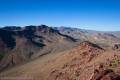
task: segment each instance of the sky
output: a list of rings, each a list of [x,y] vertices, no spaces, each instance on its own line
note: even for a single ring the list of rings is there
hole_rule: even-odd
[[[62,26],[71,27],[75,27],[83,29],[87,29],[103,31],[120,31],[120,0],[0,0],[0,25],[1,27],[6,26],[18,26],[35,25],[39,25],[44,24],[50,26],[58,27]]]

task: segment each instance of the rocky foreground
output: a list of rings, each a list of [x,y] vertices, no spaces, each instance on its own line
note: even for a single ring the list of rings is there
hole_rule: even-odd
[[[77,46],[72,49],[62,52],[53,56],[54,55],[48,55],[48,56],[41,59],[38,59],[29,63],[25,64],[9,70],[5,71],[0,74],[0,77],[29,77],[34,80],[120,80],[120,75],[119,77],[120,71],[120,56],[118,52],[119,51],[114,50],[111,48],[104,48],[90,42],[86,41],[84,41]]]

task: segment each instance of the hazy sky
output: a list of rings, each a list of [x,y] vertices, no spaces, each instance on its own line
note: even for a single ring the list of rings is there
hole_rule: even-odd
[[[0,0],[0,26],[8,26],[15,25],[19,26],[30,25],[36,25],[45,24],[51,26],[57,26],[78,27],[84,29],[103,30],[111,30],[109,31],[115,30],[113,31],[118,30],[120,31],[120,0]]]

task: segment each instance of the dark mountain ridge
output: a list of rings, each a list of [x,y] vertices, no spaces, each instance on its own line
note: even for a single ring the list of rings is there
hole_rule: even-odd
[[[19,27],[5,27],[0,29],[0,61],[0,70],[3,70],[5,68],[11,67],[15,65],[23,63],[33,59],[35,59],[43,55],[51,53],[59,52],[69,48],[73,46],[75,42],[75,39],[66,35],[61,34],[58,30],[54,30],[54,29],[45,25],[40,25],[42,26],[26,26],[21,28]]]

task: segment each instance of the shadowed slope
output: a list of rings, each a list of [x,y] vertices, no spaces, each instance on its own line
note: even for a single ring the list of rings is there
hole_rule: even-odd
[[[73,38],[60,34],[59,32],[45,25],[40,25],[42,26],[27,26],[23,28],[17,29],[19,28],[4,28],[0,29],[0,39],[1,37],[0,43],[2,44],[0,44],[2,48],[1,47],[0,58],[0,71],[5,69],[6,68],[12,67],[18,64],[25,63],[31,60],[35,59],[39,57],[50,53],[54,53],[62,51],[70,48],[74,45],[75,41]]]

